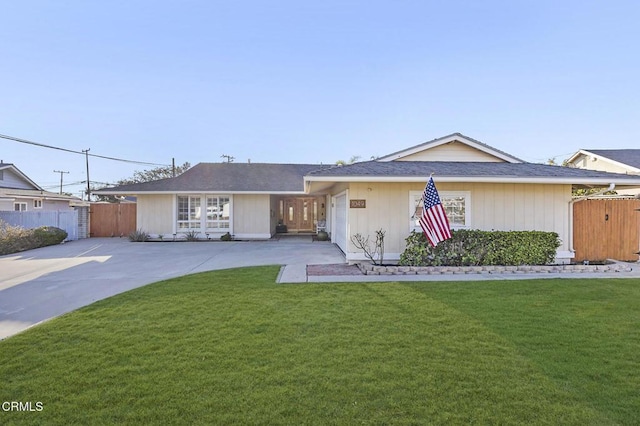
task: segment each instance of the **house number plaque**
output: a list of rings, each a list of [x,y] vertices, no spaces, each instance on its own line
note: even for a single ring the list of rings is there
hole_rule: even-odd
[[[350,208],[366,208],[366,200],[362,199],[354,199],[350,200]]]

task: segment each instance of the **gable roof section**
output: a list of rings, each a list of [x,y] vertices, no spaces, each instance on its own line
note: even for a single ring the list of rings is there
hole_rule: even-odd
[[[93,191],[98,194],[174,193],[214,192],[223,193],[304,193],[304,176],[312,171],[329,167],[315,164],[282,164],[260,163],[200,163],[193,167],[177,177],[142,183],[125,185]]]
[[[418,161],[406,162],[381,162],[376,160],[341,166],[337,166],[322,170],[314,171],[306,176],[306,181],[344,181],[355,182],[359,181],[404,182],[425,182],[432,173],[436,181],[447,182],[538,183],[561,184],[606,185],[613,183],[617,185],[640,186],[640,177],[638,176],[532,163],[507,163]]]
[[[32,187],[32,189],[36,190],[43,191],[43,189],[17,168],[14,164],[10,163],[0,163],[0,171],[6,172],[9,171],[16,175],[18,179],[24,181],[27,185]],[[0,180],[0,188],[18,188],[17,187],[6,183],[10,180],[5,177],[4,179]],[[27,189],[25,188],[20,188],[21,189]]]
[[[510,163],[523,163],[524,161],[511,155],[460,133],[455,133],[439,138],[399,151],[384,156],[377,159],[377,161],[385,162],[401,160],[403,158],[446,144],[454,142],[459,142],[498,159]]]
[[[583,155],[590,156],[603,159],[622,167],[630,169],[631,171],[640,172],[640,149],[585,149],[579,151],[567,160],[570,163],[574,161]]]

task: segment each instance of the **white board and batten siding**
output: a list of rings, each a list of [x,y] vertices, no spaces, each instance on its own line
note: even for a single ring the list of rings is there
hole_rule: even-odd
[[[563,243],[558,250],[558,258],[570,256],[569,203],[571,199],[571,185],[460,183],[436,183],[439,191],[444,192],[464,191],[470,194],[469,217],[468,229],[515,231],[533,230],[557,232]],[[386,230],[385,243],[385,259],[390,261],[397,260],[406,247],[405,239],[411,232],[411,216],[410,201],[411,195],[424,189],[423,184],[409,183],[375,183],[352,183],[349,187],[349,198],[354,199],[366,200],[366,208],[349,211],[346,193],[341,197],[335,196],[335,209],[336,221],[341,211],[349,215],[349,231],[351,235],[357,233],[374,238],[376,230],[381,229]],[[348,260],[358,260],[362,255],[349,241],[348,235],[342,235],[347,232],[346,219],[340,219],[344,225],[340,228],[338,222],[334,229],[335,241],[345,252]]]
[[[411,154],[397,159],[394,161],[453,161],[458,162],[462,161],[485,162],[502,162],[505,161],[485,152],[480,151],[465,144],[458,142],[452,142],[422,151]]]

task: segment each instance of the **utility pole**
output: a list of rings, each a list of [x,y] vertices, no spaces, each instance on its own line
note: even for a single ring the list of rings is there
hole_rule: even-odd
[[[91,193],[90,184],[89,173],[89,169],[88,152],[90,151],[90,147],[89,149],[83,150],[82,151],[84,154],[85,152],[86,162],[87,182],[87,201],[90,201],[90,191]]]
[[[56,170],[52,171],[55,173],[60,173],[60,189],[59,194],[62,195],[63,181],[63,174],[69,174],[69,172],[67,171],[61,171]]]
[[[172,177],[175,177],[176,175],[176,169],[175,162],[175,158],[172,158]]]

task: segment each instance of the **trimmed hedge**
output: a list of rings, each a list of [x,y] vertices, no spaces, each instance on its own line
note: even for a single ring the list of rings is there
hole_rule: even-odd
[[[33,229],[26,229],[21,227],[8,225],[4,222],[0,221],[0,255],[4,255],[28,250],[36,248],[59,244],[66,239],[68,235],[66,231],[55,227],[46,226]]]
[[[543,265],[552,263],[556,254],[556,250],[561,244],[558,234],[554,232],[530,231],[492,231],[470,230],[453,230],[451,239],[444,241],[434,248],[429,244],[423,234],[414,232],[406,239],[406,249],[401,255],[399,264],[406,266],[473,266],[496,265],[512,266],[523,265]]]

